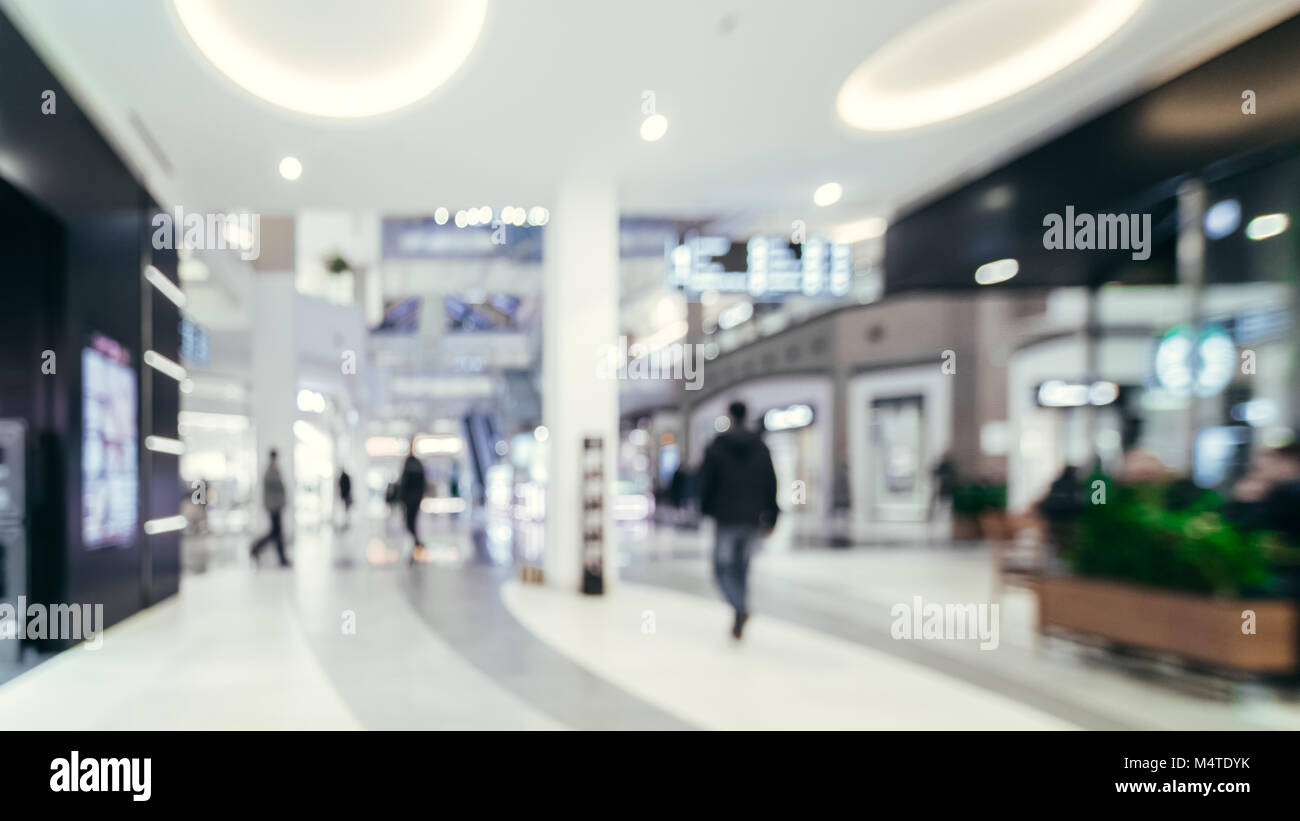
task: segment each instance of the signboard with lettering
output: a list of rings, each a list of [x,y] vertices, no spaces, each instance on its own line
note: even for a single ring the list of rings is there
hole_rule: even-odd
[[[665,250],[666,280],[669,288],[695,295],[708,291],[723,293],[745,293],[757,301],[780,301],[790,295],[836,298],[846,295],[851,288],[853,273],[851,244],[835,243],[816,237],[808,237],[801,243],[792,243],[781,237],[756,236],[743,243],[736,243],[725,237],[688,234],[679,245],[668,240]]]

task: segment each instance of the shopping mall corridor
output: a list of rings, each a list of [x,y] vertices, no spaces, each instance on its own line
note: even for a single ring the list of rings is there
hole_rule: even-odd
[[[1002,590],[999,646],[981,651],[978,641],[904,641],[891,638],[891,607],[914,598],[952,602],[986,600],[993,581],[989,554],[981,544],[932,543],[923,534],[828,539],[824,529],[789,521],[754,562],[755,617],[741,642],[727,634],[729,615],[709,579],[708,531],[642,528],[623,531],[620,580],[604,598],[579,597],[522,581],[510,560],[513,529],[508,523],[424,517],[430,545],[425,560],[408,567],[397,522],[373,521],[342,533],[303,533],[293,547],[294,569],[249,566],[243,536],[186,537],[192,570],[183,581],[184,593],[110,628],[100,650],[70,649],[0,685],[0,728],[575,729],[609,728],[822,729],[1300,728],[1300,703],[1260,687],[1216,684],[1108,657],[1062,640],[1036,637],[1032,597],[1022,589]],[[852,543],[839,549],[814,546],[829,541]]]

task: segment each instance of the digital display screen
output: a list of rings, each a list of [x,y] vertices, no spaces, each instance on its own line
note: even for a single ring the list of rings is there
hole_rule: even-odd
[[[447,295],[444,300],[448,331],[506,331],[517,330],[517,320],[521,299],[510,294],[494,293],[475,297]]]
[[[422,299],[418,297],[412,297],[388,303],[385,308],[383,317],[379,325],[372,330],[376,332],[413,333],[419,330]]]
[[[679,244],[666,243],[665,254],[668,288],[696,294],[708,291],[746,293],[756,300],[780,302],[786,295],[799,294],[810,297],[841,297],[850,290],[853,273],[852,249],[850,244],[832,242],[818,237],[808,237],[795,244],[783,237],[754,236],[744,243],[733,242],[728,237],[689,235]]]
[[[138,519],[137,377],[124,350],[113,341],[97,336],[91,346],[82,350],[83,394],[82,417],[82,538],[84,548],[91,549],[131,545],[135,541]]]

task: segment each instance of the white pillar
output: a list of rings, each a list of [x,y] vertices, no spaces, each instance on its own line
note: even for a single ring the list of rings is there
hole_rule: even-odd
[[[257,440],[257,486],[253,495],[255,509],[261,515],[253,516],[253,531],[264,532],[266,525],[261,495],[261,479],[266,469],[269,449],[277,449],[280,471],[289,496],[282,520],[285,531],[291,531],[293,522],[294,454],[295,439],[292,427],[297,417],[297,351],[293,332],[296,292],[293,271],[253,272],[251,341],[252,381],[251,409]]]
[[[545,571],[548,583],[566,590],[579,591],[582,576],[583,518],[583,438],[596,436],[603,440],[604,461],[603,574],[607,589],[614,579],[615,532],[612,511],[618,441],[618,382],[597,377],[597,354],[602,346],[618,343],[618,213],[613,176],[591,173],[571,175],[558,185],[550,221],[544,229],[543,423],[549,430],[545,536]]]

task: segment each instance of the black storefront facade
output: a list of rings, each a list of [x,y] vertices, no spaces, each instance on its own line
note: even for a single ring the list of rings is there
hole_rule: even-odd
[[[178,592],[181,542],[176,530],[146,534],[145,523],[177,514],[181,492],[177,455],[146,449],[147,436],[178,440],[179,383],[143,363],[148,350],[175,363],[179,358],[179,307],[144,278],[149,265],[173,282],[177,280],[176,252],[151,248],[150,216],[158,206],[9,20],[0,20],[0,207],[0,418],[23,435],[6,441],[3,476],[5,574],[0,603],[102,604],[105,627]],[[112,476],[104,467],[107,440],[112,447]]]

